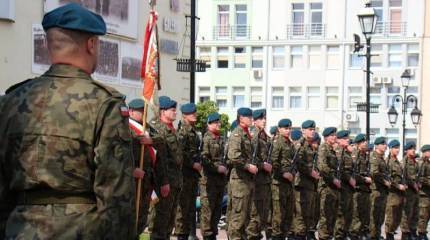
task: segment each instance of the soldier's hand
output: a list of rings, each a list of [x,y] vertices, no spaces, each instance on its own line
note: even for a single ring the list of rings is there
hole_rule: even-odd
[[[272,165],[266,162],[263,163],[263,168],[266,172],[271,173],[272,169]]]
[[[257,174],[258,170],[258,169],[255,165],[251,164],[248,164],[247,170],[252,174],[254,175]]]
[[[371,184],[372,183],[372,179],[369,177],[364,177],[364,179],[367,184]]]
[[[419,187],[417,183],[414,183],[413,187],[415,192],[419,192]]]
[[[340,189],[341,187],[341,181],[340,180],[335,178],[333,181],[333,183],[336,187],[336,188]]]
[[[226,174],[227,172],[227,168],[225,166],[221,165],[217,168],[218,173],[222,174]]]
[[[389,188],[391,187],[391,182],[386,180],[384,180],[384,185]]]
[[[146,134],[139,136],[140,138],[140,143],[146,145],[152,145],[153,143],[152,138],[148,135],[150,134]]]
[[[133,177],[139,179],[143,179],[145,175],[145,173],[142,169],[138,168],[135,168],[133,172]]]
[[[170,191],[170,184],[166,184],[166,185],[161,186],[160,190],[161,196],[165,198],[166,197],[169,195]]]
[[[199,172],[202,170],[202,167],[200,163],[196,162],[194,163],[193,164],[193,169]]]
[[[320,175],[318,171],[314,170],[312,170],[311,175],[314,179],[319,180],[320,179]]]
[[[349,181],[349,185],[353,188],[357,187],[356,186],[356,180],[354,178],[350,178]]]
[[[293,174],[290,173],[290,172],[287,172],[283,173],[283,178],[287,179],[289,182],[293,182],[294,178]]]
[[[405,185],[401,184],[399,184],[398,189],[401,191],[405,191],[406,189]]]

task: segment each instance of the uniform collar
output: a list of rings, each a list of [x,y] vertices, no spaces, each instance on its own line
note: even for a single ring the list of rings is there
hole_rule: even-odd
[[[90,75],[89,75],[84,71],[76,67],[71,65],[61,64],[54,64],[53,66],[52,64],[48,71],[44,73],[44,76],[62,77],[69,78],[75,78],[92,79]]]

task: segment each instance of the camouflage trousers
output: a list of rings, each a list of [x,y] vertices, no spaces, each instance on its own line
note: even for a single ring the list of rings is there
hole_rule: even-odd
[[[388,195],[387,199],[387,203],[385,213],[386,214],[385,221],[385,232],[388,233],[394,234],[394,233],[399,226],[402,218],[403,207],[404,203],[404,196],[400,195],[399,194],[390,192]]]
[[[208,182],[204,184],[200,184],[200,200],[201,204],[200,219],[200,229],[203,237],[212,236],[216,236],[218,233],[218,224],[221,216],[222,206],[222,201],[223,199],[225,186],[215,182]]]
[[[313,217],[312,224],[310,231],[315,232],[316,232],[320,217],[320,196],[318,191],[318,187],[316,187],[314,193],[315,194],[314,199],[314,214],[311,216]]]
[[[150,204],[151,198],[151,196],[153,189],[151,181],[151,177],[147,175],[146,174],[144,180],[143,178],[141,196],[142,196],[140,205],[139,216],[140,216],[138,222],[138,234],[142,233],[145,229],[147,225],[147,222]]]
[[[264,229],[267,237],[268,232],[267,229],[270,223],[269,221],[269,217],[271,202],[271,183],[255,183],[255,193],[252,202],[251,218],[249,224],[246,229],[248,239],[261,239],[261,233]]]
[[[316,199],[317,193],[316,191],[303,188],[295,188],[294,192],[295,200],[294,217],[292,221],[292,231],[295,235],[300,236],[306,236],[307,233],[315,230],[316,225],[315,221],[316,207]]]
[[[358,191],[354,193],[353,198],[352,224],[350,230],[351,235],[353,238],[357,238],[361,235],[366,235],[369,233],[370,213],[370,192],[362,191]]]
[[[175,216],[181,190],[182,189],[178,187],[174,187],[171,186],[169,195],[164,198],[159,196],[159,202],[151,206],[149,215],[148,224],[148,229],[150,233],[151,239],[169,239],[173,229],[175,221]],[[157,191],[157,195],[160,196],[159,191]]]
[[[183,184],[181,192],[179,197],[179,201],[178,206],[176,211],[175,228],[175,235],[189,235],[191,231],[191,227],[193,226],[193,221],[195,221],[196,205],[196,201],[198,189],[198,178],[191,176],[183,178]]]
[[[238,178],[231,178],[229,182],[229,188],[230,186],[229,194],[229,205],[230,211],[228,215],[228,236],[230,240],[237,240],[246,239],[246,235],[245,231],[250,219],[252,207],[252,201],[255,189],[255,183],[253,180],[249,180]]]
[[[353,203],[353,196],[354,192],[350,189],[349,189],[342,187],[340,194],[340,202],[339,207],[337,213],[337,217],[335,227],[335,239],[345,239],[349,232],[352,221]]]
[[[418,193],[413,190],[408,189],[406,192],[404,209],[401,222],[401,229],[402,233],[412,233],[416,232],[418,223],[419,211],[419,193]]]
[[[340,198],[340,190],[333,189],[327,186],[322,186],[320,189],[320,217],[318,233],[319,239],[324,240],[332,238],[336,221],[336,215],[338,211]]]
[[[290,183],[281,182],[275,181],[277,182],[272,183],[271,189],[272,193],[272,238],[285,238],[292,225],[292,222],[294,210],[294,203],[295,201],[293,187]]]
[[[388,193],[376,190],[372,190],[371,196],[371,200],[370,221],[370,234],[371,238],[376,239],[378,239],[381,235],[381,227],[384,222],[385,215],[385,211]]]
[[[419,214],[418,229],[418,233],[422,234],[426,234],[427,232],[427,227],[430,217],[430,198],[427,196],[421,195],[419,201]]]

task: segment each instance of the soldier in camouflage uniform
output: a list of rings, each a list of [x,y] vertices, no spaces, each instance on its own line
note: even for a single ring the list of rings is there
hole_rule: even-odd
[[[388,240],[394,240],[394,235],[397,228],[399,227],[402,215],[404,200],[404,195],[406,187],[403,183],[403,168],[397,157],[399,153],[400,142],[397,140],[392,140],[388,145],[390,149],[387,159],[390,175],[391,181],[391,185],[387,199],[387,204],[385,212],[386,216],[385,226],[386,238]]]
[[[338,149],[338,153],[343,166],[343,170],[341,174],[341,187],[340,202],[337,217],[335,228],[335,239],[345,239],[349,235],[349,231],[351,224],[352,220],[353,202],[353,194],[355,190],[356,184],[355,176],[356,174],[356,167],[352,155],[353,148],[350,141],[349,136],[349,131],[345,130],[337,132]]]
[[[315,233],[316,233],[319,220],[320,216],[320,198],[318,190],[318,184],[320,180],[319,169],[318,151],[321,143],[321,139],[320,135],[316,132],[315,131],[314,136],[312,142],[312,148],[315,152],[316,154],[313,165],[314,165],[314,169],[318,174],[318,180],[315,180],[314,195],[315,193],[313,210],[314,214],[311,214],[313,220],[312,221],[312,226],[308,234],[308,238],[311,239],[316,239]]]
[[[238,126],[232,133],[229,140],[228,158],[232,166],[229,183],[229,199],[231,207],[228,222],[228,236],[230,240],[245,239],[245,230],[250,218],[252,206],[252,199],[255,189],[255,175],[257,174],[258,170],[256,163],[252,158],[253,147],[251,142],[252,138],[250,134],[249,129],[252,123],[252,110],[248,108],[241,108],[237,110],[238,116]]]
[[[427,240],[427,229],[428,223],[430,219],[430,145],[425,145],[421,147],[422,155],[422,159],[421,164],[419,168],[419,172],[418,179],[420,186],[419,212],[418,233],[419,234],[418,239],[421,240]]]
[[[271,202],[271,174],[272,166],[268,161],[269,137],[264,129],[266,125],[266,109],[258,109],[253,112],[254,125],[255,127],[251,133],[253,137],[253,146],[257,148],[256,153],[258,172],[255,178],[255,192],[253,200],[250,223],[247,228],[247,239],[258,239],[262,238],[261,233],[264,229],[266,238],[269,238],[271,233],[267,231],[268,227],[270,223],[268,222]]]
[[[374,142],[375,146],[375,150],[371,153],[370,157],[371,171],[371,175],[373,180],[371,187],[372,190],[371,195],[370,227],[370,236],[372,240],[381,239],[381,227],[384,222],[385,214],[386,203],[387,199],[388,191],[391,185],[391,181],[389,175],[389,171],[388,164],[384,158],[384,154],[386,150],[387,146],[386,141],[384,137],[377,137]]]
[[[5,234],[5,239],[135,239],[134,203],[135,192],[132,174],[134,164],[130,152],[131,137],[128,127],[128,115],[123,95],[113,89],[96,82],[90,77],[97,65],[99,36],[106,33],[106,25],[101,17],[75,4],[69,4],[47,13],[44,17],[42,24],[47,34],[49,54],[52,65],[48,71],[39,77],[22,82],[8,89],[0,109],[0,204],[3,214],[8,215],[6,229],[0,228],[0,235]],[[5,226],[2,217],[0,226]]]
[[[182,188],[183,178],[182,173],[183,153],[173,123],[176,118],[176,101],[172,100],[166,96],[161,96],[159,99],[160,110],[159,115],[159,120],[155,119],[151,120],[150,125],[152,131],[150,132],[153,144],[163,162],[168,179],[158,184],[155,189],[156,193],[159,198],[159,202],[155,206],[151,206],[149,218],[149,231],[152,239],[169,239],[174,226],[176,209],[178,205],[179,197]]]
[[[293,157],[295,150],[289,137],[292,123],[289,119],[281,119],[278,123],[278,133],[273,141],[273,148],[271,156],[271,161],[273,165],[272,196],[272,239],[275,240],[284,239],[290,229],[292,223],[294,204],[294,194],[293,189],[295,169],[293,169]]]
[[[317,185],[319,178],[317,158],[318,149],[312,146],[314,142],[315,131],[316,123],[312,120],[307,120],[302,123],[303,138],[299,139],[299,150],[297,156],[297,168],[298,174],[296,175],[294,187],[295,205],[292,231],[296,239],[315,239],[315,221],[314,217],[316,204],[315,205],[317,194]]]
[[[416,144],[413,142],[408,142],[404,148],[406,154],[403,160],[405,176],[405,180],[408,187],[405,194],[406,202],[405,202],[403,214],[401,223],[402,239],[415,239],[417,236],[417,229],[419,212],[419,197],[418,178],[417,180],[418,172],[418,164],[416,161],[416,152],[415,154]]]
[[[356,190],[353,197],[353,202],[352,221],[350,233],[351,235],[351,239],[355,240],[360,238],[364,238],[368,239],[369,232],[370,212],[370,193],[371,193],[370,186],[372,182],[370,175],[370,164],[368,156],[368,142],[366,136],[363,134],[359,134],[354,138],[354,143],[356,147],[353,153],[355,164],[357,168],[356,180],[357,184],[356,186]],[[369,207],[362,207],[364,206],[369,206]]]

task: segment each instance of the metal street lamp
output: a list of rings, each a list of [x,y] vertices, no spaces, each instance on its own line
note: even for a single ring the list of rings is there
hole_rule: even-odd
[[[422,113],[417,107],[416,105],[415,107],[412,111],[411,114],[411,118],[412,122],[415,126],[416,127],[420,124],[421,120]]]
[[[371,6],[371,5],[370,1],[366,3],[365,8],[361,9],[357,15],[359,20],[362,31],[366,38],[370,37],[375,31],[376,27],[377,18],[375,10]]]
[[[404,88],[408,88],[409,86],[409,85],[411,78],[410,70],[409,69],[405,69],[401,76],[402,87],[403,86]]]
[[[397,121],[398,117],[398,113],[395,108],[394,106],[391,106],[388,112],[388,116],[390,124],[393,126],[394,126]]]

